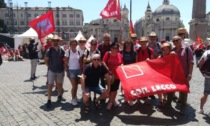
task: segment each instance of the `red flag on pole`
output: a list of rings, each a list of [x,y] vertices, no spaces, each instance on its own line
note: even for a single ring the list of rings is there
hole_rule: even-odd
[[[130,35],[134,33],[135,33],[134,30],[133,24],[131,19],[130,21]]]
[[[179,91],[184,92],[189,92],[189,89],[187,85],[187,81],[181,64],[179,60],[177,55],[169,55],[162,58],[150,60],[148,61],[140,62],[128,65],[121,66],[117,68],[117,73],[121,82],[125,95],[126,100],[132,100],[143,97],[153,95],[153,94],[164,93]]]
[[[202,38],[198,35],[196,36],[196,40],[198,43],[202,43],[203,42]]]
[[[45,14],[31,21],[30,20],[29,26],[31,27],[37,32],[38,36],[38,37],[40,40],[51,33],[55,31],[54,20],[53,13],[52,9],[51,11],[49,11]]]
[[[105,8],[101,11],[100,16],[103,18],[118,18],[116,19],[121,20],[120,4],[120,0],[109,0]]]

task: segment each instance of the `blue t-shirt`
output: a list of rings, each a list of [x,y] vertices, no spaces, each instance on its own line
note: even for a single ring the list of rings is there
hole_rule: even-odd
[[[136,62],[136,54],[138,54],[134,51],[126,52],[127,51],[122,51],[122,54],[124,65],[134,63]]]

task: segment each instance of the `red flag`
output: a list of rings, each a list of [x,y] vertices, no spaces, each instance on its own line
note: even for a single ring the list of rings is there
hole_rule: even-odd
[[[101,11],[100,16],[103,18],[118,18],[116,19],[121,20],[120,4],[120,1],[118,0],[109,0],[105,8]]]
[[[185,92],[189,92],[189,88],[187,86],[187,81],[181,64],[179,60],[177,55],[169,55],[162,58],[146,61],[136,63],[119,67],[117,69],[117,73],[121,82],[125,95],[126,100],[132,100],[143,97],[153,95],[153,94],[164,93],[179,91]]]
[[[200,36],[196,36],[196,40],[198,43],[202,43],[203,41],[201,37]]]
[[[133,24],[131,19],[130,21],[130,35],[134,33],[135,33],[134,30]]]
[[[51,33],[55,31],[54,20],[53,13],[52,9],[51,11],[49,11],[45,14],[41,16],[40,17],[35,19],[31,21],[30,20],[29,26],[31,27],[37,32],[38,36],[39,39],[43,38]]]

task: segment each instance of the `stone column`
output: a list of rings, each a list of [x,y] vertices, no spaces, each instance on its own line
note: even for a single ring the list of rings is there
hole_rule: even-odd
[[[207,28],[206,11],[206,0],[193,0],[192,18],[193,19],[189,22],[190,28],[190,40],[191,38],[194,42],[196,40],[196,36],[198,36],[198,35],[204,40],[206,40],[207,34]]]

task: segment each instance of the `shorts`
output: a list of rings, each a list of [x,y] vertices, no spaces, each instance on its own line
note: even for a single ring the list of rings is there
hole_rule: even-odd
[[[49,70],[48,69],[47,81],[48,79],[48,84],[54,84],[56,79],[57,83],[58,84],[63,84],[64,76],[64,72],[59,73],[55,73]]]
[[[111,85],[111,92],[117,91],[119,88],[120,80],[119,79],[115,79],[115,80]]]
[[[105,88],[104,88],[100,85],[99,85],[95,87],[87,86],[85,88],[85,93],[88,93],[92,91],[93,92],[101,95],[105,90]]]
[[[204,87],[204,93],[209,95],[210,93],[210,78],[206,78],[205,76]]]
[[[80,69],[76,69],[78,70],[69,70],[70,79],[71,78],[77,78],[79,74],[80,76],[81,74]]]

